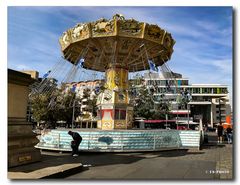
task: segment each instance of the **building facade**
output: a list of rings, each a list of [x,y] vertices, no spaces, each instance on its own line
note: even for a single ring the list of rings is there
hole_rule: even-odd
[[[170,103],[170,113],[174,119],[178,122],[198,122],[201,118],[204,125],[208,125],[209,127],[213,127],[220,122],[222,123],[226,122],[226,118],[231,114],[231,108],[229,100],[229,94],[227,85],[215,84],[190,84],[188,78],[184,78],[181,74],[175,73],[148,73],[143,75],[143,82],[147,88],[154,88],[154,96],[156,100],[161,98],[164,94],[165,99]],[[85,89],[89,89],[92,95],[96,95],[95,92],[96,88],[101,86],[103,84],[103,80],[97,80],[93,81],[89,81],[75,82],[67,84],[66,92],[74,88],[75,93],[78,97],[82,97]],[[182,93],[187,91],[191,95],[191,99],[185,107],[181,106],[179,100],[178,100]],[[89,111],[88,105],[84,104],[85,99],[83,99],[81,111],[90,114],[90,119],[94,119]]]
[[[165,75],[157,73],[144,74],[145,84],[148,88],[154,87],[155,91],[154,96],[162,96],[163,93],[167,100],[171,102],[171,109],[170,113],[175,115],[176,119],[186,120],[189,116],[190,121],[198,120],[201,118],[204,124],[213,127],[219,122],[223,123],[226,122],[226,116],[231,115],[231,106],[230,106],[228,89],[226,85],[216,84],[189,84],[189,78],[183,78],[181,74],[174,73]],[[179,106],[178,97],[181,96],[181,93],[186,91],[190,93],[191,99],[188,104],[188,107],[183,108]]]
[[[84,127],[89,128],[96,127],[95,121],[96,122],[98,117],[94,116],[93,111],[94,108],[89,105],[88,100],[93,100],[93,99],[96,95],[96,88],[102,86],[100,85],[104,82],[101,80],[95,80],[93,81],[85,81],[75,82],[64,84],[66,86],[65,91],[65,93],[68,93],[70,91],[74,91],[76,94],[76,98],[80,99],[80,106],[75,106],[76,109],[80,109],[79,111],[83,114],[80,116],[76,117],[76,122],[80,123],[80,128]],[[89,96],[84,95],[85,91],[86,91],[89,90]]]
[[[26,115],[28,100],[29,89],[29,85],[34,81],[30,75],[20,72],[14,70],[8,69],[8,167],[18,166],[24,164],[35,162],[40,160],[40,151],[34,147],[38,142],[38,138],[37,140],[36,135],[32,131],[32,124],[26,120]]]

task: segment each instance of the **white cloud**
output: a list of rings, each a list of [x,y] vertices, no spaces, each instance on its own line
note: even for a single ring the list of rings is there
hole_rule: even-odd
[[[21,68],[31,67],[36,69],[43,73],[47,71],[57,61],[61,54],[58,39],[61,34],[67,29],[74,26],[78,22],[94,21],[102,17],[109,19],[116,13],[122,13],[127,19],[132,18],[153,24],[157,24],[164,29],[171,33],[176,41],[172,58],[168,65],[176,72],[181,72],[184,76],[188,76],[193,83],[221,83],[229,85],[231,90],[232,74],[232,38],[231,15],[227,16],[223,19],[215,21],[198,16],[197,19],[194,12],[182,11],[182,7],[165,7],[75,7],[26,7],[28,8],[21,7],[24,13],[30,9],[36,12],[33,16],[24,16],[12,15],[9,24],[9,36],[11,41],[8,45],[9,58],[8,58],[9,66],[17,66],[26,65]],[[49,16],[50,21],[54,16],[61,28],[57,31],[55,29],[49,30],[54,27],[49,22],[49,25],[42,27]],[[19,40],[24,41],[24,43],[19,43]],[[21,36],[26,38],[20,40]],[[18,38],[17,42],[14,38]]]
[[[32,69],[32,68],[24,64],[17,64],[15,67],[19,70],[27,70]]]

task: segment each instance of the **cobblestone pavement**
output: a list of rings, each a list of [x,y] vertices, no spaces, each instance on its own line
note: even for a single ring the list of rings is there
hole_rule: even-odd
[[[217,158],[216,171],[218,171],[220,174],[220,179],[231,179],[233,176],[233,172],[232,157],[231,152],[232,154],[232,145],[228,145],[228,143],[218,154]]]
[[[187,150],[177,150],[157,152],[122,153],[110,153],[92,154],[82,153],[80,157],[82,164],[88,167],[83,172],[67,177],[70,179],[197,179],[227,179],[231,180],[233,176],[232,165],[232,145],[224,143],[222,144],[217,144],[214,133],[213,135],[214,139],[207,144],[203,146],[202,150],[193,149]]]
[[[143,152],[121,153],[105,153],[81,152],[79,157],[72,157],[69,152],[63,153],[48,151],[42,151],[42,160],[43,161],[8,169],[11,174],[15,175],[19,172],[24,174],[31,173],[38,174],[38,170],[43,171],[48,175],[52,173],[56,175],[57,178],[80,179],[88,180],[89,179],[124,180],[161,180],[183,180],[187,179],[192,180],[214,180],[219,179],[232,180],[234,176],[233,169],[233,145],[225,143],[219,144],[217,142],[217,138],[215,133],[209,133],[208,143],[203,145],[202,150],[195,149],[160,151],[162,152]],[[66,173],[57,173],[52,171],[52,169],[58,167],[64,169],[71,169],[71,173],[66,170]],[[81,169],[75,169],[75,166],[79,166],[81,163]]]

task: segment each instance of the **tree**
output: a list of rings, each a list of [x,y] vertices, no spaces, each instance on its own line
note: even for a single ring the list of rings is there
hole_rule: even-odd
[[[166,117],[166,115],[168,115],[171,109],[170,106],[171,108],[171,104],[168,99],[165,95],[166,94],[162,94],[157,100],[154,101],[156,102],[155,105],[154,111],[155,109],[154,116],[153,115],[154,119],[165,119]]]
[[[180,94],[181,95],[177,97],[177,101],[181,108],[182,109],[187,109],[188,102],[189,103],[192,99],[192,97],[190,93],[186,88],[185,91],[181,91]]]
[[[64,91],[64,88],[63,88],[58,91],[58,95],[56,99],[56,103],[55,107],[53,107],[55,112],[57,116],[57,120],[60,121],[66,121],[67,127],[70,128],[72,124],[72,123],[73,109],[74,111],[74,117],[76,117],[81,114],[81,113],[80,109],[75,109],[77,106],[80,100],[76,97],[76,93],[70,90],[67,92]],[[74,106],[76,107],[73,107]]]
[[[154,113],[154,103],[153,99],[151,95],[152,94],[148,92],[150,91],[146,88],[147,87],[143,85],[141,86],[136,88],[136,87],[131,88],[130,92],[131,94],[131,104],[133,105],[134,117],[143,117],[147,119],[151,119],[153,117]]]
[[[36,94],[33,96],[32,96],[30,100],[31,102],[33,114],[34,119],[38,122],[44,121],[46,123],[50,125],[54,128],[55,127],[56,119],[56,115],[54,111],[54,110],[49,109],[49,103],[51,100],[51,96],[47,93],[43,93],[41,94]]]
[[[170,109],[170,104],[164,94],[159,97],[160,96],[154,96],[155,88],[156,87],[149,88],[148,90],[144,84],[135,86],[133,82],[131,85],[130,91],[131,99],[131,103],[134,107],[134,117],[143,117],[147,119],[165,119],[165,115],[169,113]],[[142,80],[138,79],[138,82]]]
[[[41,93],[36,94],[32,95],[30,100],[32,105],[33,116],[36,121],[39,122],[43,121],[46,122],[48,127],[55,128],[56,126],[56,122],[59,121],[66,121],[68,127],[70,127],[72,122],[73,106],[74,106],[80,101],[76,96],[75,92],[70,91],[66,92],[64,86],[60,87],[62,88],[55,88],[50,94],[49,92]],[[75,114],[76,117],[81,114],[80,109],[76,109]]]

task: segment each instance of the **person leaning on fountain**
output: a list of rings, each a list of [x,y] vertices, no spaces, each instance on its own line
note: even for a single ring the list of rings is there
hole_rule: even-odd
[[[82,138],[79,133],[70,131],[67,133],[72,136],[73,140],[71,141],[72,155],[73,156],[78,156],[79,153],[78,148],[82,140]]]

